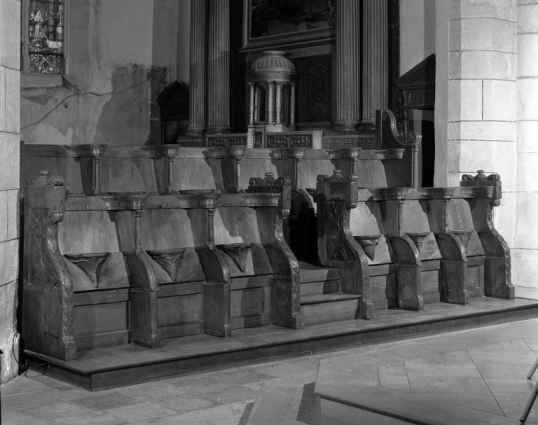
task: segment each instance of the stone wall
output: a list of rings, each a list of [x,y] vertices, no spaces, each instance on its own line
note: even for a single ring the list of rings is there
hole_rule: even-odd
[[[517,122],[516,56],[517,10],[516,0],[451,0],[445,10],[448,16],[437,15],[439,38],[449,36],[445,51],[439,46],[437,68],[441,74],[446,71],[441,67],[449,66],[445,81],[446,87],[439,87],[436,102],[440,103],[435,109],[446,110],[446,117],[436,117],[437,125],[442,125],[446,118],[446,142],[440,138],[436,143],[440,150],[446,149],[445,163],[439,163],[437,171],[446,173],[446,180],[439,175],[435,182],[441,185],[458,186],[462,173],[475,173],[479,169],[500,174],[503,182],[503,199],[501,207],[496,209],[494,218],[496,227],[512,248],[515,235],[516,201]]]
[[[513,268],[513,282],[521,286],[538,288],[538,281],[536,277],[538,270],[538,225],[537,215],[538,207],[538,181],[536,173],[536,168],[538,164],[538,17],[538,0],[519,0],[517,10],[517,43],[518,47],[517,70],[518,126],[517,151],[517,174],[516,190],[517,210],[517,216],[515,238],[512,250]]]
[[[18,269],[18,248],[19,242],[18,223],[19,166],[20,96],[19,86],[20,76],[20,16],[21,4],[20,0],[0,0],[0,26],[1,30],[0,43],[0,349],[3,351],[0,382],[5,382],[17,376],[18,366],[13,354],[18,352],[18,336],[16,329],[17,283]]]
[[[141,145],[158,143],[160,139],[159,109],[156,103],[157,97],[167,83],[178,78],[178,46],[182,20],[188,23],[189,13],[185,14],[184,0],[180,8],[178,0],[77,0],[70,3],[68,23],[67,44],[68,49],[66,74],[62,76],[44,76],[22,75],[21,110],[21,138],[27,143],[52,144],[82,144],[93,143],[115,145]],[[185,55],[188,64],[188,50]],[[183,70],[180,77],[185,78]]]

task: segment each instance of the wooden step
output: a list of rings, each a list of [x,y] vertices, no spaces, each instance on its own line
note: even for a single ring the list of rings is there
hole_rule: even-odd
[[[299,263],[301,279],[301,283],[305,283],[312,282],[332,280],[340,279],[340,269],[332,268],[327,268],[319,267],[310,263],[300,261]]]
[[[349,320],[355,320],[358,307],[358,301],[361,295],[355,294],[334,293],[330,294],[324,294],[301,296],[301,311],[305,325],[309,325]]]
[[[331,293],[340,292],[340,280],[338,279],[336,280],[321,281],[301,283],[300,293],[302,298],[304,296],[317,295]]]

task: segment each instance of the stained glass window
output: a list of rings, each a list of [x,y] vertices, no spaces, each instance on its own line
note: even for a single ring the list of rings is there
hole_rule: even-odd
[[[27,42],[29,62],[28,72],[32,73],[49,74],[64,74],[64,29],[65,13],[64,2],[68,0],[29,0],[28,15],[28,44]]]

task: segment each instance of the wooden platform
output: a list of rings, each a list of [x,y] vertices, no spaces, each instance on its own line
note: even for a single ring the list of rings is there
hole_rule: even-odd
[[[213,368],[319,351],[406,338],[412,336],[431,334],[453,330],[458,330],[538,317],[538,301],[519,298],[512,300],[485,298],[473,298],[467,306],[442,303],[427,304],[423,311],[417,312],[395,309],[377,311],[374,320],[356,320],[309,326],[299,330],[268,326],[234,331],[233,337],[227,339],[203,335],[197,335],[164,340],[161,348],[150,349],[134,345],[124,345],[97,349],[81,352],[77,360],[62,361],[25,350],[24,355],[30,365],[47,364],[47,375],[66,381],[89,390],[97,390],[128,385],[177,375],[193,373]]]

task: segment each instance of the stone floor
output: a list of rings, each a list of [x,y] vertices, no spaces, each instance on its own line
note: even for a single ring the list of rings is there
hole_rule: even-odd
[[[407,391],[419,391],[451,397],[456,407],[464,403],[480,404],[481,408],[511,418],[518,418],[538,377],[538,372],[531,382],[525,378],[528,370],[538,355],[538,319],[534,319],[494,326],[329,352],[309,353],[288,359],[217,370],[143,384],[91,393],[32,371],[1,387],[2,425],[63,424],[112,424],[252,425],[260,423],[260,415],[265,417],[265,424],[296,423],[319,424],[319,406],[313,393],[319,361],[325,360],[356,357],[357,362],[377,367],[378,381],[387,380]],[[256,408],[255,401],[260,393],[271,396],[271,391],[278,393],[285,387],[295,387],[297,396],[289,399],[286,411]],[[461,379],[469,378],[466,387],[471,393],[453,394],[450,380],[459,377],[455,392],[461,391]],[[538,424],[538,404],[529,417],[528,424]],[[447,372],[442,380],[434,374],[437,369]],[[405,362],[405,368],[396,371],[399,362]]]

